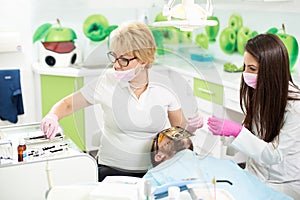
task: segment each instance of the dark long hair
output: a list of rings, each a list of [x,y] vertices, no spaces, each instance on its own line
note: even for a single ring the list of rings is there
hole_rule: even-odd
[[[245,115],[245,118],[243,124],[247,128],[253,133],[254,124],[257,128],[258,136],[266,142],[271,142],[278,136],[283,125],[284,115],[287,103],[287,101],[294,98],[289,96],[289,83],[296,88],[298,88],[293,82],[290,71],[289,59],[287,49],[279,37],[273,34],[260,34],[248,41],[245,47],[245,51],[251,54],[255,58],[259,65],[256,90],[248,86],[247,86],[242,76],[240,88],[240,105]]]

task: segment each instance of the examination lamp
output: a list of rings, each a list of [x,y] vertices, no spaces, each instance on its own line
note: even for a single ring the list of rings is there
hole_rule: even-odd
[[[194,0],[184,0],[179,4],[178,4],[174,6],[173,7],[175,0],[169,0],[168,2],[163,8],[162,14],[167,17],[168,21],[163,21],[155,22],[154,21],[153,26],[159,26],[157,27],[166,26],[173,26],[179,28],[183,31],[191,31],[195,28],[198,28],[206,26],[214,26],[218,24],[218,22],[214,20],[208,20],[207,17],[211,16],[213,11],[213,6],[212,8],[211,0],[207,0],[205,9],[203,8],[199,5],[194,3]]]

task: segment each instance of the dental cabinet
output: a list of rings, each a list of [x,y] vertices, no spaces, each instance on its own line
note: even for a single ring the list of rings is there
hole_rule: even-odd
[[[5,146],[0,145],[1,160],[0,165],[0,189],[1,187],[0,199],[24,199],[38,200],[45,199],[51,188],[60,185],[66,185],[86,183],[97,183],[98,179],[98,175],[97,164],[94,158],[87,154],[82,152],[69,138],[64,135],[62,130],[60,128],[60,133],[54,139],[50,140],[43,137],[43,134],[40,130],[40,123],[33,123],[29,124],[4,126],[0,127],[1,141],[9,141],[9,146]],[[22,162],[18,162],[17,148],[20,138],[23,138],[26,142],[26,156]]]
[[[50,110],[53,105],[64,97],[80,89],[81,87],[101,74],[105,68],[86,68],[64,67],[45,67],[37,63],[32,65],[32,70],[33,68],[36,89],[37,107],[36,112],[37,118],[41,120]],[[101,126],[100,122],[102,121],[102,111],[100,106],[94,105],[79,111],[67,117],[60,120],[59,122],[67,136],[71,138],[81,150],[88,151],[97,150],[100,136],[99,130]]]

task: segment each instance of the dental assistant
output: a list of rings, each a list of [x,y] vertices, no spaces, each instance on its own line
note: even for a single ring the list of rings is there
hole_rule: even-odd
[[[209,129],[214,135],[231,136],[234,138],[230,146],[243,153],[248,156],[246,163],[246,169],[274,189],[290,195],[295,199],[300,199],[300,94],[299,88],[294,84],[290,72],[289,58],[287,50],[283,43],[276,35],[270,34],[261,34],[248,41],[245,47],[244,60],[244,70],[242,76],[240,90],[240,101],[241,107],[245,115],[242,125],[226,119],[225,120],[214,117],[209,118],[208,123]]]
[[[103,125],[100,145],[97,156],[99,181],[102,181],[106,176],[119,175],[142,177],[151,164],[149,157],[149,150],[153,136],[163,129],[172,126],[183,126],[192,131],[203,126],[203,121],[201,115],[186,120],[183,114],[180,102],[177,96],[169,86],[167,79],[158,73],[151,70],[151,67],[154,62],[156,49],[154,38],[151,31],[147,25],[140,22],[132,21],[121,25],[111,33],[109,42],[110,50],[107,55],[112,64],[99,78],[88,84],[78,91],[64,98],[54,105],[50,111],[44,118],[41,124],[41,128],[48,138],[54,137],[58,126],[58,120],[75,112],[83,108],[96,104],[100,104],[103,111]]]

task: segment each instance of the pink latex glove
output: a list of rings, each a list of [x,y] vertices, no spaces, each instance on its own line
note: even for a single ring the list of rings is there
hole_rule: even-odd
[[[42,133],[43,131],[46,136],[46,137],[51,139],[54,138],[57,132],[59,124],[58,122],[58,118],[55,114],[49,113],[43,118],[41,123],[41,127]]]
[[[213,134],[213,135],[226,136],[230,136],[237,137],[239,134],[243,126],[235,122],[225,119],[221,119],[213,116],[208,119],[208,124],[207,122],[208,128]]]
[[[193,117],[189,117],[187,121],[186,130],[187,130],[193,133],[194,132],[199,128],[202,128],[203,126],[203,117],[198,113]]]

